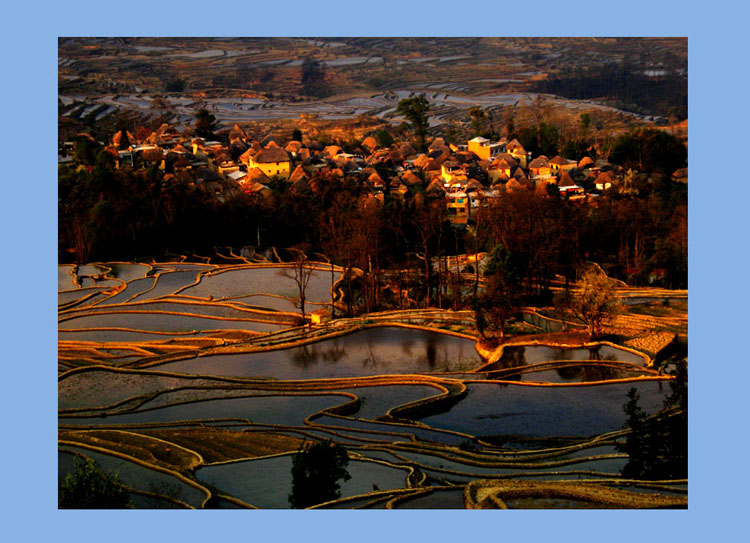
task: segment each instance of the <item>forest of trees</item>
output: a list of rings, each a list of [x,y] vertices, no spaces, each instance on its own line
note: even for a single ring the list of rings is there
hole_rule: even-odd
[[[534,90],[544,93],[554,94],[568,98],[579,99],[609,98],[617,102],[618,107],[640,113],[665,117],[672,117],[678,120],[687,119],[687,76],[664,70],[664,74],[656,76],[648,76],[641,70],[637,70],[627,64],[623,63],[576,69],[558,77],[551,77],[538,83]]]
[[[451,256],[477,250],[491,252],[500,245],[514,264],[514,278],[525,303],[551,303],[550,284],[557,274],[571,282],[586,261],[598,262],[610,275],[635,284],[647,284],[649,270],[664,269],[664,286],[684,289],[687,284],[687,187],[660,173],[631,175],[625,189],[607,191],[592,204],[573,203],[553,192],[542,198],[533,192],[508,193],[473,212],[467,231],[451,227],[443,199],[430,197],[419,184],[401,199],[386,192],[383,203],[378,203],[354,176],[337,177],[329,172],[314,175],[307,190],[293,190],[285,179],[273,179],[269,198],[245,193],[232,183],[205,171],[209,181],[190,182],[175,176],[165,180],[165,171],[154,165],[147,168],[115,167],[113,157],[90,138],[80,137],[75,145],[73,163],[59,169],[59,260],[80,262],[136,259],[170,252],[211,255],[215,247],[257,245],[286,248],[306,243],[312,252],[322,253],[346,270],[348,313],[401,307],[406,302],[420,306],[467,307],[473,281],[467,279],[473,270],[467,267],[462,275],[448,265]],[[222,199],[207,188],[210,183],[223,185]],[[380,175],[396,175],[390,167],[380,164]],[[408,288],[410,302],[403,301]]]

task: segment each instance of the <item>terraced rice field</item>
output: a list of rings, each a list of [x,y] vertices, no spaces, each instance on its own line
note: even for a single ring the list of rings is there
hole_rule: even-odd
[[[135,507],[228,508],[288,508],[292,456],[305,441],[330,439],[347,449],[351,479],[341,485],[341,499],[317,506],[324,508],[462,508],[476,505],[476,498],[502,491],[504,482],[588,484],[610,497],[640,489],[646,507],[687,499],[684,486],[670,484],[658,491],[622,479],[620,472],[627,459],[613,445],[622,438],[627,389],[637,387],[647,412],[657,411],[669,389],[666,377],[651,369],[649,356],[608,343],[581,346],[517,345],[480,356],[469,313],[418,310],[373,314],[361,319],[339,319],[323,325],[300,326],[294,282],[284,275],[284,265],[237,260],[234,264],[186,261],[59,266],[59,477],[74,470],[73,457],[90,457],[106,469],[117,469]],[[314,272],[308,297],[320,307],[342,302],[332,296],[330,269],[323,263]],[[525,497],[509,501],[515,507],[587,507],[588,495],[541,502]],[[543,324],[544,316],[536,315],[533,322]]]

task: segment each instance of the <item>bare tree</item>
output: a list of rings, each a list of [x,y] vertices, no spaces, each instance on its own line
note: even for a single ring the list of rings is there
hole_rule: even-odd
[[[298,288],[299,300],[299,307],[301,311],[302,321],[304,324],[306,320],[305,310],[306,290],[310,279],[314,271],[307,262],[307,258],[304,251],[299,246],[291,249],[295,256],[292,261],[292,266],[284,269],[278,273],[283,276],[293,280],[296,284]]]

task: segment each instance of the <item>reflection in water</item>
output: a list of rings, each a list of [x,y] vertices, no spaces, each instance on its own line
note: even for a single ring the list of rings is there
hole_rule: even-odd
[[[180,373],[196,373],[216,375],[261,376],[282,379],[305,379],[351,377],[381,374],[400,374],[474,369],[482,362],[472,340],[442,335],[438,332],[404,329],[393,327],[379,327],[364,330],[340,337],[298,347],[264,352],[208,355],[199,359],[189,359],[163,364],[163,369]]]
[[[343,358],[346,354],[346,349],[335,342],[334,344],[327,348],[321,348],[319,344],[304,345],[293,350],[291,354],[291,359],[297,367],[307,368],[314,365],[320,360],[332,362],[337,362]]]
[[[435,365],[436,357],[436,348],[435,344],[434,337],[430,337],[427,342],[426,349],[426,353],[428,365],[430,369],[434,369]]]
[[[558,367],[554,369],[563,381],[579,381],[583,382],[607,380],[621,378],[623,373],[619,368],[595,364],[580,364],[563,367]]]

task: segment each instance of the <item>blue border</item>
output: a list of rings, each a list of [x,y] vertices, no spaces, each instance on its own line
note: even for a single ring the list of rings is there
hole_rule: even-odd
[[[741,436],[747,425],[733,419],[745,411],[739,387],[746,375],[742,351],[732,349],[726,337],[740,337],[741,317],[722,300],[740,302],[746,246],[738,237],[746,234],[747,181],[742,153],[746,88],[736,76],[747,68],[740,42],[746,17],[731,3],[721,0],[693,8],[681,2],[632,1],[625,3],[540,1],[529,3],[479,1],[470,3],[346,2],[210,2],[184,1],[170,4],[132,0],[122,3],[67,1],[55,5],[15,3],[5,7],[6,33],[2,36],[5,118],[2,148],[5,166],[2,229],[6,263],[2,268],[7,304],[4,322],[4,408],[3,457],[6,476],[2,494],[5,532],[32,541],[206,540],[226,536],[239,539],[281,541],[320,538],[363,541],[473,537],[626,541],[638,536],[649,541],[735,534],[744,500],[740,495],[744,462]],[[690,163],[690,327],[691,331],[690,506],[689,511],[521,512],[200,512],[61,512],[56,510],[56,372],[56,236],[56,36],[169,36],[321,36],[459,36],[463,35],[568,36],[685,36],[689,37]]]

